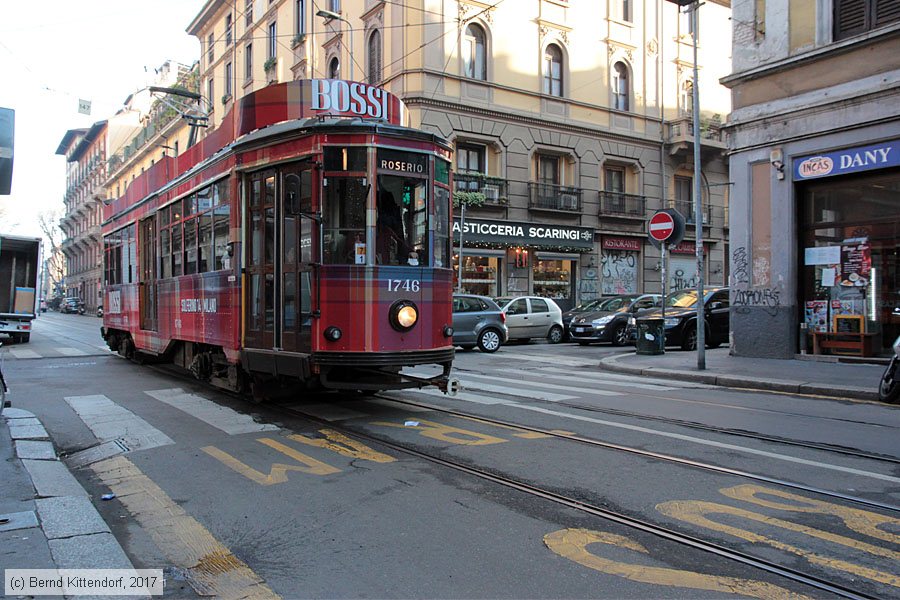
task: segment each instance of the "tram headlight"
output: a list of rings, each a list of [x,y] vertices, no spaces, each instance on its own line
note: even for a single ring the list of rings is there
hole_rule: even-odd
[[[333,326],[329,326],[323,332],[326,339],[330,341],[338,341],[342,336],[342,331],[337,327]]]
[[[394,329],[403,332],[408,331],[414,327],[418,319],[418,310],[416,306],[413,302],[405,300],[396,301],[391,307],[390,312],[390,323]]]
[[[443,330],[443,334],[445,338],[449,338],[453,337],[454,331],[453,327],[449,326],[444,326]]]

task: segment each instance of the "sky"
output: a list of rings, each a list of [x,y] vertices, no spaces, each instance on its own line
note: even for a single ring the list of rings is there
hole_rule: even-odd
[[[188,65],[199,59],[199,41],[184,31],[204,5],[204,0],[157,0],[141,2],[130,0],[49,0],[43,3],[5,2],[0,27],[0,107],[15,109],[15,140],[12,189],[10,196],[0,196],[0,233],[28,236],[42,236],[38,221],[39,215],[53,211],[62,216],[64,208],[66,161],[55,152],[67,130],[88,127],[111,116],[120,108],[129,94],[152,83],[155,69],[169,59]],[[88,117],[78,112],[78,99],[91,100],[91,113]]]

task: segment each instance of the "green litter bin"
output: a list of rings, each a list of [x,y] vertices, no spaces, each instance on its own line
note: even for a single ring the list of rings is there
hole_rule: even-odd
[[[656,355],[663,354],[665,345],[664,319],[660,318],[638,318],[636,321],[636,353],[643,355]]]

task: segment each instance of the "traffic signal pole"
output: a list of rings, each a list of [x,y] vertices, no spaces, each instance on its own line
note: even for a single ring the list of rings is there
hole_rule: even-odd
[[[694,179],[695,254],[697,263],[697,366],[698,370],[706,370],[705,345],[704,260],[702,208],[700,129],[699,77],[698,68],[698,29],[699,25],[698,12],[700,1],[694,1],[690,9],[691,13],[693,37],[693,81],[692,90]]]

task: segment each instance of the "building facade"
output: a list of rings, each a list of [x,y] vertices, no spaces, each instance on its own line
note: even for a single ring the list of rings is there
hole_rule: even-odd
[[[726,279],[728,185],[720,127],[730,109],[728,92],[717,81],[731,70],[727,51],[729,3],[707,2],[700,11],[700,31],[692,32],[689,19],[669,2],[538,0],[494,3],[448,0],[421,0],[399,3],[371,0],[333,0],[319,4],[299,0],[230,2],[209,0],[187,30],[202,42],[201,87],[212,107],[211,124],[221,121],[237,97],[273,82],[310,77],[352,79],[380,85],[403,99],[410,112],[410,125],[439,133],[454,143],[457,214],[454,226],[455,264],[463,290],[489,295],[532,293],[555,298],[563,308],[606,294],[661,291],[660,252],[647,242],[646,221],[657,209],[674,206],[704,228],[706,281],[721,285]],[[698,217],[693,208],[693,149],[691,96],[694,36],[698,34],[702,133],[703,210]],[[697,269],[690,226],[687,239],[674,250],[668,272],[670,290],[695,286]]]
[[[57,148],[56,154],[65,156],[67,163],[67,189],[64,197],[65,213],[59,224],[64,236],[61,247],[66,263],[64,290],[65,297],[76,297],[82,300],[87,311],[94,312],[101,301],[102,287],[102,244],[100,232],[103,201],[105,197],[107,121],[99,121],[89,128],[68,130]]]
[[[733,73],[722,81],[732,90],[733,108],[727,127],[730,134],[730,167],[732,180],[730,281],[732,286],[732,331],[734,352],[749,356],[790,357],[799,352],[814,352],[836,332],[853,333],[859,344],[854,353],[868,354],[886,350],[900,332],[900,115],[900,0],[798,0],[787,3],[756,0],[733,1]]]

